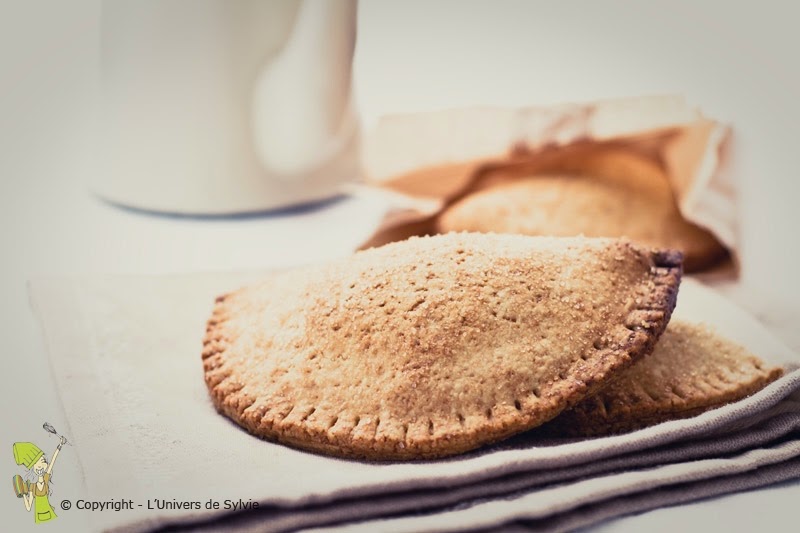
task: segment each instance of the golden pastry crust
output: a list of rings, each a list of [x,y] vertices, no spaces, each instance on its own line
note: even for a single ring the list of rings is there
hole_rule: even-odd
[[[688,271],[702,270],[720,260],[725,254],[725,249],[709,231],[688,221],[681,215],[666,176],[657,165],[641,157],[620,151],[604,151],[582,154],[572,159],[558,160],[558,171],[549,170],[529,176],[512,179],[500,171],[486,180],[494,185],[471,194],[454,203],[440,215],[437,224],[439,232],[465,231],[516,233],[530,235],[609,237],[626,237],[648,246],[681,250],[684,254],[684,268]]]
[[[206,382],[216,407],[254,435],[325,454],[376,460],[434,458],[467,451],[540,425],[595,390],[598,386],[651,350],[667,323],[675,304],[681,274],[680,253],[647,250],[624,241],[580,238],[563,239],[464,233],[412,239],[360,252],[335,264],[280,274],[266,281],[219,298],[207,327],[203,353]]]
[[[674,320],[669,325],[652,353],[624,372],[612,383],[596,394],[563,413],[540,430],[550,435],[571,436],[598,436],[635,430],[670,420],[691,417],[713,408],[737,401],[758,391],[783,374],[782,368],[768,366],[741,346],[721,337],[703,326]]]

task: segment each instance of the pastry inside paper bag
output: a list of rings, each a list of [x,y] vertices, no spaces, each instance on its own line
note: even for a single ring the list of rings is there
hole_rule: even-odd
[[[673,320],[659,341],[652,354],[640,360],[606,388],[567,411],[541,429],[550,435],[571,436],[597,436],[630,431],[670,420],[691,417],[713,408],[741,399],[756,392],[783,374],[782,368],[769,366],[742,347],[714,333],[704,326]]]
[[[655,163],[631,153],[612,149],[579,154],[572,158],[560,159],[553,169],[540,169],[532,175],[509,174],[507,170],[498,170],[486,180],[487,186],[467,195],[444,210],[437,222],[438,232],[464,231],[515,233],[530,235],[609,237],[626,237],[648,246],[681,250],[684,254],[684,268],[688,271],[696,271],[709,267],[725,256],[725,249],[709,231],[690,222],[681,215],[666,175]]]
[[[540,425],[582,399],[651,350],[672,315],[681,274],[680,253],[652,251],[618,239],[546,238],[463,233],[411,239],[357,253],[337,263],[279,274],[255,286],[248,287],[219,298],[208,325],[203,354],[206,383],[217,408],[254,435],[325,454],[381,460],[440,457],[470,450]]]

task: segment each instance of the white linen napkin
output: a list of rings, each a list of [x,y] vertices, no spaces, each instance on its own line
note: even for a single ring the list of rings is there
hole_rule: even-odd
[[[706,323],[724,335],[743,344],[767,362],[785,365],[788,374],[752,397],[687,420],[673,421],[622,436],[584,440],[542,441],[527,433],[495,446],[445,460],[381,464],[329,458],[256,439],[216,412],[206,392],[200,355],[201,341],[215,296],[269,273],[167,275],[166,277],[114,276],[85,279],[43,279],[30,283],[32,303],[41,321],[52,367],[84,477],[87,498],[99,501],[133,500],[136,508],[123,512],[93,512],[88,518],[97,529],[144,531],[174,525],[199,528],[274,531],[348,526],[348,530],[455,530],[508,527],[542,530],[561,530],[590,524],[606,518],[800,477],[800,357],[771,336],[757,321],[711,290],[690,279],[683,282],[674,317]],[[208,501],[220,503],[220,509],[206,509]],[[165,501],[182,508],[159,509]]]

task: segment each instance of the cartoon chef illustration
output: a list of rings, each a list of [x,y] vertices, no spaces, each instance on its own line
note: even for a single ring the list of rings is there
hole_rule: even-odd
[[[27,482],[22,481],[19,476],[15,476],[15,487],[18,493],[23,499],[27,511],[34,510],[35,523],[50,521],[58,517],[49,501],[51,479],[53,467],[60,451],[67,440],[62,435],[49,463],[42,449],[30,442],[17,442],[13,444],[13,452],[16,463],[28,469],[25,476]]]

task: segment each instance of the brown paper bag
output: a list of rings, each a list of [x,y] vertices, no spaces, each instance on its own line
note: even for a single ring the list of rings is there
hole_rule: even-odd
[[[362,248],[435,232],[435,217],[451,203],[481,188],[490,186],[500,173],[504,179],[544,171],[569,168],[569,161],[588,151],[614,149],[634,152],[656,163],[667,175],[682,215],[688,220],[708,229],[730,252],[733,259],[724,270],[727,276],[735,272],[736,240],[735,191],[724,165],[730,131],[728,127],[704,116],[676,95],[625,99],[550,107],[510,109],[474,108],[384,117],[364,141],[364,168],[368,186],[392,193],[397,200],[376,231]]]

